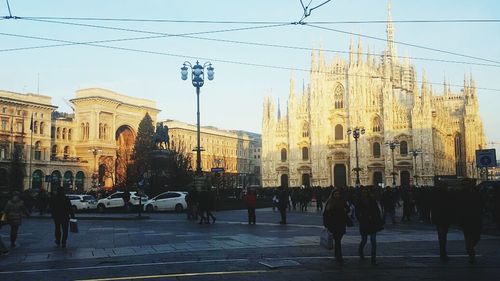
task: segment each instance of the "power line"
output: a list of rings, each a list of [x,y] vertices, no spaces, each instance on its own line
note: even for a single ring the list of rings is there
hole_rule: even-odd
[[[399,41],[391,41],[394,43],[401,45],[409,46],[412,47],[427,50],[458,56],[489,62],[497,64],[500,64],[500,62],[498,61],[491,60],[459,53],[443,50],[435,48],[428,47],[415,44],[407,43]],[[389,42],[387,39],[368,35],[347,31],[336,29],[319,26],[315,25],[307,24],[306,25],[314,28],[326,30],[344,34],[353,35],[380,41]]]
[[[77,42],[65,40],[42,37],[24,35],[5,33],[0,33],[0,35],[22,38],[49,41],[77,45],[84,45],[102,48],[125,51],[150,54],[188,59],[194,59],[231,64],[266,68],[283,70],[287,70],[305,72],[310,72],[309,69],[293,67],[280,66],[237,61],[218,59],[201,57],[191,56],[162,52],[129,48],[96,44],[83,42]],[[387,79],[381,76],[372,76],[352,74],[344,74],[345,76],[369,78],[374,78]],[[500,89],[476,87],[477,90],[491,91],[500,92]],[[442,83],[430,82],[426,83],[430,85],[443,85]],[[451,87],[463,87],[463,85],[451,84],[447,84]],[[329,72],[318,72],[325,74],[333,74]],[[423,83],[420,81],[415,79],[415,83]]]
[[[161,36],[154,36],[130,38],[94,41],[87,42],[90,43],[103,43],[138,40],[162,38],[163,37],[180,37],[201,40],[229,43],[254,46],[280,48],[313,51],[315,48],[308,48],[304,47],[254,42],[249,42],[234,40],[221,39],[202,37],[190,36],[190,35],[229,32],[230,31],[237,31],[255,29],[260,29],[273,27],[290,25],[291,23],[277,25],[259,26],[247,28],[241,28],[235,29],[210,31],[179,34],[170,34],[161,32],[157,32],[133,29],[104,26],[92,24],[86,24],[47,20],[38,20],[26,19],[29,20],[49,23],[78,26],[114,30],[148,34],[157,35]],[[500,65],[494,64],[477,63],[461,61],[415,57],[406,57],[415,60],[430,61],[459,64],[493,67],[500,67]],[[56,45],[36,46],[32,49],[51,47],[67,46],[72,44],[58,44]],[[14,51],[31,49],[31,47],[24,47],[22,48],[8,49],[0,50],[1,51]],[[323,51],[334,53],[343,53],[347,54],[350,53],[346,51],[330,50],[325,50]],[[383,56],[379,54],[372,54],[381,58]],[[396,56],[401,59],[407,58],[402,56]],[[369,53],[359,53],[366,56]]]
[[[272,24],[285,24],[290,22],[284,21],[240,21],[210,20],[184,20],[162,19],[150,19],[128,18],[111,18],[89,17],[62,17],[40,16],[22,16],[18,18],[38,20],[63,20],[86,21],[105,21],[128,22],[143,22],[166,23],[178,23],[201,24],[248,24],[257,25],[261,24],[265,25]],[[395,23],[475,23],[496,23],[500,22],[500,19],[421,19],[423,20],[415,19],[409,20],[394,20],[390,21],[384,20],[360,20],[338,21],[311,21],[306,23],[311,24],[320,25],[347,24],[386,24],[390,22]],[[5,16],[2,18],[10,18]]]

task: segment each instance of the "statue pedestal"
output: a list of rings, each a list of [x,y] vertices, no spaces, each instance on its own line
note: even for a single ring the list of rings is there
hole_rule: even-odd
[[[173,162],[174,153],[169,150],[165,150],[157,149],[159,150],[154,150],[150,153],[152,158],[151,169],[150,187],[153,193],[159,193],[164,191],[168,191],[169,188],[173,188],[170,186],[174,161]]]

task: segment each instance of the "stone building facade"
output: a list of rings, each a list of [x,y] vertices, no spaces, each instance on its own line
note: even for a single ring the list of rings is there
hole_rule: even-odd
[[[78,90],[71,102],[74,112],[69,114],[55,111],[58,107],[51,105],[51,97],[34,94],[23,94],[4,91],[0,91],[0,189],[6,189],[8,185],[12,155],[15,146],[22,146],[24,153],[23,158],[26,168],[26,176],[24,180],[24,188],[52,188],[60,185],[72,189],[84,190],[93,187],[112,187],[124,181],[126,164],[130,159],[139,123],[148,112],[154,121],[159,112],[154,101],[122,95],[105,89],[93,88]]]
[[[205,126],[200,128],[200,144],[202,148],[201,159],[201,164],[203,172],[210,173],[212,168],[224,168],[225,174],[234,176],[228,187],[260,185],[260,164],[261,142],[260,135],[254,133],[242,131],[231,131],[223,130],[210,126]],[[186,153],[190,154],[192,162],[192,167],[195,171],[196,164],[197,126],[174,120],[164,120],[163,124],[169,126],[170,143],[171,147],[179,147]]]
[[[358,159],[360,171],[360,181],[362,185],[392,184],[393,172],[397,185],[422,184],[433,184],[434,175],[476,176],[475,161],[475,150],[486,147],[474,78],[464,78],[462,91],[452,92],[446,79],[443,84],[441,94],[429,84],[424,71],[421,81],[417,81],[416,72],[409,59],[398,56],[394,41],[394,31],[389,10],[389,20],[386,28],[387,36],[387,47],[380,57],[363,48],[361,40],[356,47],[351,41],[348,61],[337,56],[328,63],[322,50],[312,52],[309,84],[302,87],[302,91],[297,95],[295,81],[291,78],[286,114],[281,114],[280,106],[270,96],[265,99],[263,107],[262,134],[262,182],[265,187],[285,185],[354,186],[356,177],[355,168]],[[347,131],[356,128],[363,128],[365,133],[360,136],[357,142]],[[392,151],[385,143],[394,141],[400,144]],[[421,151],[413,158],[412,150]]]

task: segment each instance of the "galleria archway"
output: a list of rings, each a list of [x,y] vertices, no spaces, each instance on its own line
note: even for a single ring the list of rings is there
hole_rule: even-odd
[[[121,125],[117,130],[115,135],[116,145],[117,149],[116,149],[115,172],[115,183],[119,186],[125,184],[127,167],[131,160],[135,142],[135,134],[133,130],[130,126],[126,125]]]

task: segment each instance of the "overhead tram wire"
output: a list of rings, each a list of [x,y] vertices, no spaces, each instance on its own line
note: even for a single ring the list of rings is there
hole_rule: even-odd
[[[401,45],[427,50],[437,52],[443,53],[451,55],[459,56],[467,58],[472,59],[489,62],[491,63],[500,64],[500,61],[497,61],[468,55],[449,51],[439,49],[435,48],[418,45],[394,40],[393,42],[396,44]],[[388,42],[389,40],[382,38],[363,34],[359,33],[330,28],[305,23],[304,26],[307,26],[319,29],[326,30],[338,33],[353,35],[365,38],[381,41]]]
[[[108,49],[125,51],[150,54],[188,59],[204,60],[223,63],[239,65],[250,66],[282,70],[287,70],[305,72],[310,72],[309,69],[293,67],[280,66],[237,61],[191,56],[162,52],[129,48],[87,43],[83,42],[79,42],[43,37],[32,36],[4,33],[0,32],[1,35],[20,38],[41,40],[64,43],[75,45],[84,45]],[[353,77],[376,78],[385,79],[387,78],[363,75],[351,74],[346,74],[344,75]],[[500,89],[494,88],[490,88],[476,87],[477,90],[500,92]],[[451,87],[456,87],[460,88],[464,85],[451,84],[447,84]],[[430,85],[443,85],[442,83],[430,82],[426,83]],[[415,80],[416,83],[421,83],[423,81]],[[329,72],[321,72],[319,73],[332,74]]]
[[[179,34],[171,34],[160,32],[114,27],[91,24],[85,24],[59,21],[45,20],[33,20],[33,21],[57,24],[104,29],[131,32],[145,34],[158,35],[160,36],[154,36],[129,38],[95,41],[91,41],[88,43],[107,43],[125,41],[129,41],[161,38],[166,37],[180,37],[201,40],[229,43],[254,46],[280,48],[312,51],[316,48],[308,48],[304,47],[273,44],[254,42],[247,42],[243,41],[222,39],[202,37],[193,36],[191,35],[204,34],[219,33],[231,31],[236,31],[256,29],[260,29],[290,25],[294,23],[291,23],[243,28],[220,30]],[[492,67],[500,67],[500,64],[490,64],[461,61],[428,58],[416,57],[411,57],[397,56],[401,59],[407,58],[415,60],[440,62],[458,64]],[[54,47],[67,46],[72,44],[59,44],[55,45],[46,45],[45,47]],[[346,51],[328,50],[323,51],[334,53],[350,53]],[[19,49],[0,49],[0,51],[15,51]],[[44,46],[34,46],[33,49],[43,48]],[[18,50],[26,50],[32,47],[25,47]],[[382,57],[380,54],[372,54],[375,56]],[[20,18],[26,20],[30,20],[32,19]],[[367,55],[367,53],[360,53],[363,55]]]
[[[149,19],[127,18],[111,18],[89,17],[63,17],[41,16],[20,16],[19,18],[38,20],[62,20],[85,21],[98,21],[121,22],[142,22],[165,23],[178,23],[201,24],[250,24],[257,25],[261,24],[265,25],[272,24],[285,24],[289,22],[285,21],[239,21],[209,20],[185,20],[163,19]],[[410,20],[392,20],[392,23],[499,23],[500,19],[424,19],[420,20],[416,19]],[[308,24],[323,25],[348,24],[387,24],[388,20],[348,20],[346,21],[309,21]]]

